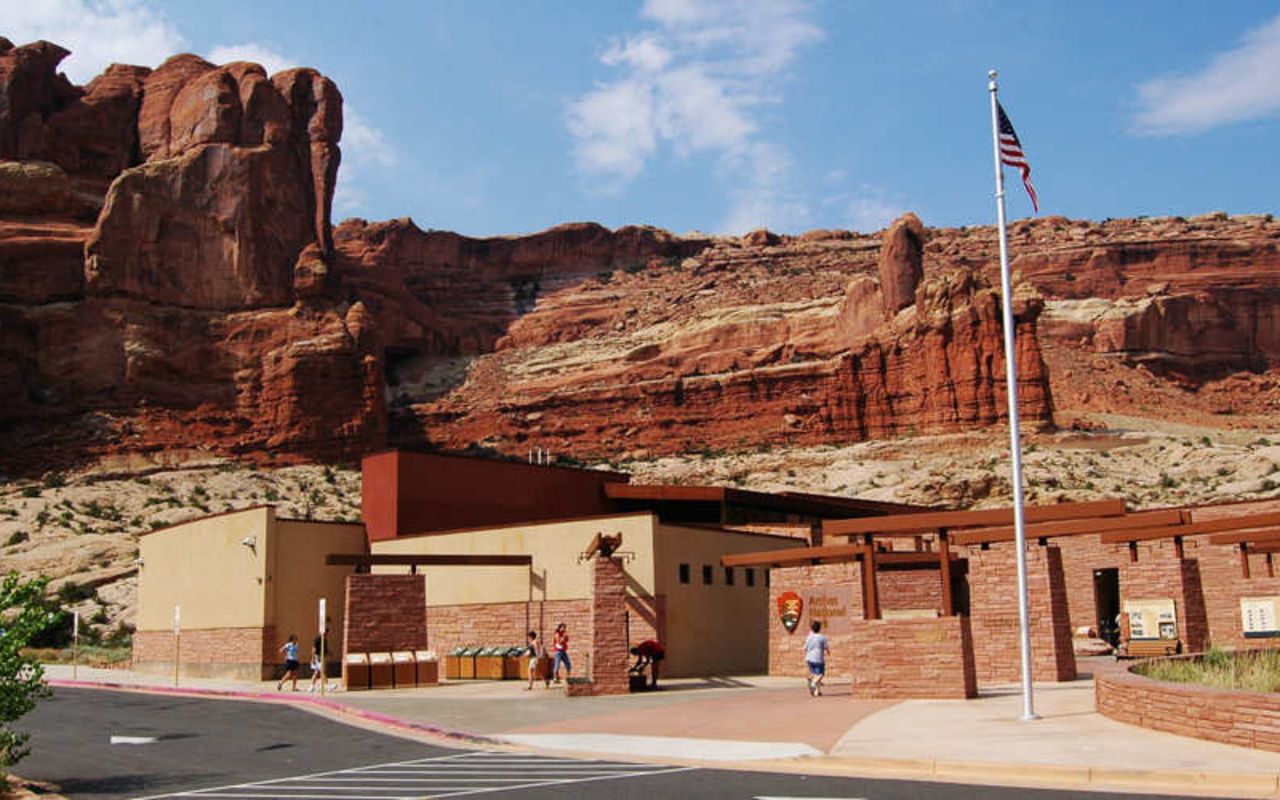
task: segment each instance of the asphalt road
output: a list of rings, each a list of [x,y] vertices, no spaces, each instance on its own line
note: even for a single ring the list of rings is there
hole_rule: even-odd
[[[55,783],[74,798],[240,797],[375,798],[484,796],[502,798],[594,798],[621,800],[662,797],[742,798],[865,798],[869,800],[992,798],[996,800],[1058,800],[1082,793],[670,767],[437,747],[344,725],[313,714],[278,705],[94,690],[57,689],[53,698],[44,702],[17,726],[32,733],[32,753],[15,771],[26,777]],[[1142,795],[1111,795],[1134,800]],[[1084,793],[1092,799],[1110,795]]]

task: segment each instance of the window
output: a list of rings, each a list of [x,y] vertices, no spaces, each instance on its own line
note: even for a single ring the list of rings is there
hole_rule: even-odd
[[[746,585],[749,587],[753,587],[755,584],[755,573],[754,568],[746,568],[745,575]]]
[[[735,577],[733,567],[725,567],[724,572],[725,584],[728,586],[733,586]]]
[[[711,565],[702,565],[702,580],[705,585],[711,585],[713,582],[713,574]]]
[[[764,586],[769,588],[770,584],[770,571],[767,569],[765,569],[763,575],[764,573]]]
[[[688,584],[690,581],[690,566],[686,563],[680,563],[678,567],[679,581],[682,584]]]

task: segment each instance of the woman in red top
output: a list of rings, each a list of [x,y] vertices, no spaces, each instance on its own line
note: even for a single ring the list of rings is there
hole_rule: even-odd
[[[565,676],[567,682],[572,669],[568,651],[569,639],[565,623],[558,624],[555,630],[553,641],[554,659],[552,671],[553,681],[558,683],[560,678],[560,665],[564,664]]]

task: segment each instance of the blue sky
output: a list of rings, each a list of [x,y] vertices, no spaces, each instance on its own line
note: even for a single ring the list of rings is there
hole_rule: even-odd
[[[273,68],[313,65],[337,81],[348,106],[336,217],[412,217],[420,226],[483,235],[533,232],[566,221],[656,225],[673,230],[739,233],[762,225],[786,233],[826,226],[871,231],[909,209],[930,225],[988,224],[994,220],[987,68],[1000,69],[1001,98],[1024,143],[1044,213],[1081,218],[1276,212],[1280,179],[1280,4],[1239,0],[1229,3],[928,1],[901,4],[816,0],[646,0],[642,2],[331,2],[78,0],[0,0],[0,34],[20,43],[43,37],[69,46],[68,75],[82,84],[112,61],[155,65],[172,52],[192,51],[218,62],[247,57]],[[1030,216],[1030,204],[1010,172],[1010,216]]]

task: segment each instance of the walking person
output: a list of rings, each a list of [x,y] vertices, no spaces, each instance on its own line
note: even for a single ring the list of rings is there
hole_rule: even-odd
[[[291,633],[283,646],[278,650],[285,653],[285,673],[277,684],[277,691],[281,690],[285,681],[291,681],[291,691],[297,692],[297,683],[299,663],[298,658],[298,643],[296,634]]]
[[[545,648],[539,641],[536,631],[530,630],[527,635],[529,652],[528,673],[528,684],[525,690],[531,690],[537,677],[542,677],[545,685],[549,687],[550,681],[550,671],[546,671],[540,676],[538,674],[540,666],[546,657]]]
[[[313,693],[318,692],[318,687],[323,685],[326,678],[326,671],[324,662],[327,656],[331,654],[328,644],[328,630],[327,626],[328,620],[326,620],[326,628],[313,639],[313,651],[310,664],[311,670],[311,680],[308,692]]]
[[[825,659],[830,650],[828,641],[826,636],[821,634],[821,622],[816,620],[811,623],[811,631],[806,638],[804,645],[805,657],[809,671],[808,683],[809,693],[815,697],[822,695],[822,682],[825,676]]]
[[[569,639],[565,623],[561,622],[556,627],[553,640],[554,659],[552,674],[554,683],[560,683],[560,668],[563,663],[566,683],[571,675],[572,667],[568,651]]]

